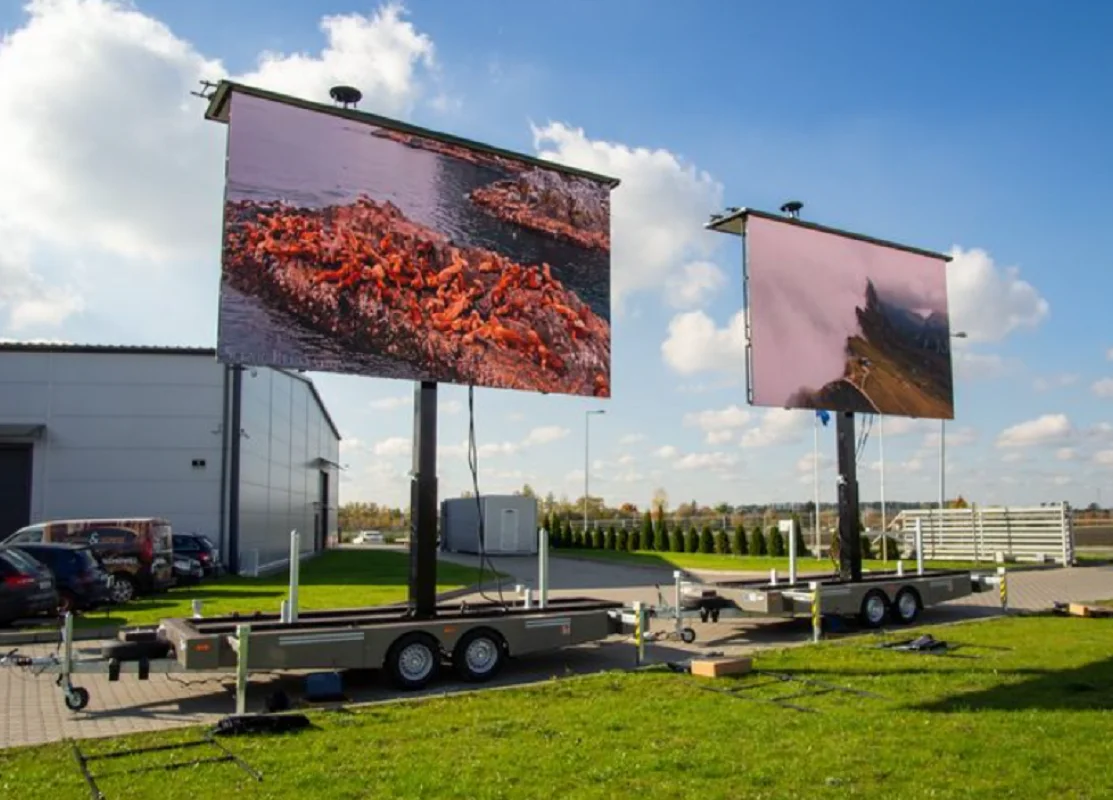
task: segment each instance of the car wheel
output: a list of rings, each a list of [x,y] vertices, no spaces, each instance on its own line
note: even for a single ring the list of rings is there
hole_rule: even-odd
[[[917,619],[922,609],[922,601],[917,591],[910,587],[905,587],[899,591],[893,604],[893,619],[900,624],[911,624]]]
[[[866,594],[862,602],[859,617],[863,625],[869,628],[880,628],[889,614],[889,604],[886,595],[878,589],[873,589]]]
[[[440,649],[436,641],[430,635],[419,633],[412,633],[400,638],[388,652],[385,665],[393,683],[399,688],[407,690],[417,690],[423,688],[435,678],[440,669]]]
[[[453,667],[461,679],[471,682],[484,682],[493,678],[500,670],[505,660],[506,648],[501,636],[493,631],[482,629],[477,629],[466,634],[458,643],[453,653]]]
[[[123,604],[132,600],[136,594],[134,581],[129,577],[124,575],[115,575],[110,591],[113,602],[119,604]]]
[[[75,597],[69,592],[64,591],[59,593],[59,601],[58,610],[60,614],[75,612],[78,610],[78,605]]]

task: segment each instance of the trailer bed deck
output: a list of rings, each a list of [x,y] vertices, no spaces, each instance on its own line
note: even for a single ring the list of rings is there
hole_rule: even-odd
[[[621,609],[622,603],[579,597],[550,600],[545,608],[525,606],[522,602],[467,604],[442,604],[433,619],[416,619],[399,607],[330,610],[301,613],[296,621],[283,623],[277,614],[242,615],[202,619],[180,618],[163,620],[158,635],[172,645],[177,660],[186,670],[216,670],[235,667],[239,660],[241,626],[248,626],[247,667],[252,670],[381,668],[393,647],[405,637],[420,636],[434,643],[443,652],[451,655],[466,636],[479,629],[493,633],[510,656],[549,650],[604,639],[616,630],[612,612]]]

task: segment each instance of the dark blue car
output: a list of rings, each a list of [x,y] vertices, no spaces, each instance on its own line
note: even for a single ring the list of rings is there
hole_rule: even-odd
[[[111,603],[111,577],[98,560],[89,546],[66,544],[22,544],[17,546],[8,546],[29,556],[45,565],[53,574],[59,597],[59,607],[62,612],[91,610]]]

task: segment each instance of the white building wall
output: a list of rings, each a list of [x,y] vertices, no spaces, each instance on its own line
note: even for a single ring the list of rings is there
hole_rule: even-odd
[[[295,375],[276,370],[245,368],[242,374],[241,430],[239,505],[239,546],[242,569],[256,563],[261,569],[288,559],[290,530],[297,529],[301,535],[301,551],[306,554],[325,545],[318,539],[316,514],[327,513],[327,537],[335,537],[337,532],[339,440],[317,402],[308,383]],[[328,498],[320,497],[321,472],[328,474]]]
[[[224,368],[210,355],[67,352],[0,352],[0,424],[45,424],[45,433],[34,442],[31,521],[78,517],[159,516],[169,519],[176,530],[201,532],[218,541],[221,527],[222,431]],[[195,458],[206,462],[202,468],[191,466]]]

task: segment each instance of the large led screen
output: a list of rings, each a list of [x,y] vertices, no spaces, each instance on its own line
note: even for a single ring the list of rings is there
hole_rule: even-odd
[[[754,406],[819,409],[925,418],[953,419],[953,388],[946,278],[946,257],[866,240],[781,219],[752,215],[745,222],[751,354],[750,387]]]
[[[610,395],[610,193],[613,183],[466,146],[243,93],[231,96],[218,346],[221,361],[606,398]]]

